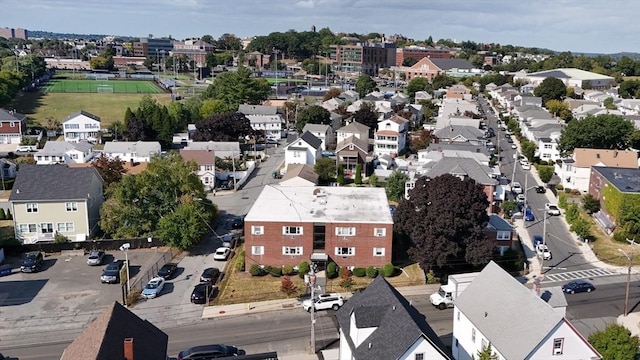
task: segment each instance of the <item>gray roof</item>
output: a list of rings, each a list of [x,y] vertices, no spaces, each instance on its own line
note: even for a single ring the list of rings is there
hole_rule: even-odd
[[[490,214],[489,217],[489,222],[487,225],[488,228],[493,229],[497,231],[512,231],[514,230],[512,226],[504,219],[498,215],[496,214]]]
[[[185,149],[192,150],[213,150],[218,158],[236,158],[242,155],[240,148],[239,142],[216,142],[212,141],[202,142],[197,142],[189,142]]]
[[[456,300],[455,305],[505,359],[525,359],[563,319],[562,315],[557,312],[531,290],[527,288],[492,261],[491,261]]]
[[[542,289],[540,295],[541,299],[548,303],[552,308],[567,307],[568,303],[565,294],[562,290],[562,286],[555,286]]]
[[[598,172],[620,191],[624,193],[640,193],[640,169],[636,168],[605,167],[599,166],[592,166],[592,169]]]
[[[26,119],[26,115],[3,109],[0,108],[0,121],[21,121]]]
[[[275,106],[260,105],[256,105],[240,104],[237,111],[245,115],[276,115],[278,112],[278,108]]]
[[[99,122],[100,121],[100,117],[90,113],[83,110],[81,110],[79,111],[66,116],[62,121],[62,123],[64,123],[80,115],[83,115]]]
[[[306,131],[300,136],[300,140],[301,139],[307,143],[312,147],[315,149],[319,149],[322,143],[322,140],[317,137],[310,132]]]
[[[362,292],[357,293],[335,313],[340,327],[344,333],[349,347],[351,348],[354,359],[398,359],[407,352],[416,341],[422,337],[429,343],[446,359],[450,359],[444,345],[419,312],[392,286],[383,277],[378,276]],[[359,328],[375,327],[376,329],[356,348],[350,336],[352,314],[355,318],[355,325]]]
[[[69,167],[63,164],[49,165],[38,165],[24,164],[20,166],[9,200],[12,201],[44,201],[51,200],[55,201],[68,200],[80,200],[87,199],[89,193],[91,193],[91,184],[95,176],[102,181],[97,171],[94,167]]]
[[[450,70],[455,68],[458,69],[471,69],[475,68],[472,63],[468,61],[463,59],[459,59],[449,58],[450,59],[430,58],[431,62],[439,68],[443,70]]]
[[[68,151],[75,149],[79,151],[84,152],[94,147],[93,145],[87,142],[83,142],[73,143],[57,141],[47,141],[44,146],[43,149],[38,152],[38,155],[64,155]]]
[[[339,132],[356,133],[362,133],[366,131],[367,135],[370,129],[368,126],[356,121],[352,121],[351,123],[338,129]]]
[[[485,155],[489,156],[490,154],[486,146],[482,145],[477,145],[466,142],[453,142],[451,143],[442,142],[438,143],[431,143],[427,148],[428,151],[436,151],[440,150],[445,151],[445,150],[454,151],[467,151],[485,154]]]
[[[338,152],[344,149],[350,145],[348,144],[353,144],[361,150],[366,153],[368,153],[368,143],[367,139],[361,139],[351,135],[336,145],[336,151]]]
[[[115,141],[111,142],[107,142],[105,143],[103,152],[106,154],[114,153],[116,154],[123,153],[135,153],[139,156],[151,156],[155,154],[159,154],[161,151],[161,146],[159,142],[155,141],[151,141],[147,142],[143,141],[131,142],[126,142]]]
[[[479,184],[486,185],[497,185],[498,181],[488,175],[493,173],[493,170],[487,166],[478,163],[475,159],[469,158],[445,157],[438,161],[425,164],[424,168],[426,169],[425,175],[430,178],[434,178],[441,175],[448,174],[459,176],[469,177]]]
[[[433,135],[441,139],[451,139],[456,137],[461,136],[469,140],[473,140],[482,139],[484,135],[482,131],[475,127],[469,126],[450,125],[436,131]]]
[[[331,128],[330,127],[329,125],[306,123],[302,130],[304,132],[308,131],[311,132],[326,133],[327,129]]]

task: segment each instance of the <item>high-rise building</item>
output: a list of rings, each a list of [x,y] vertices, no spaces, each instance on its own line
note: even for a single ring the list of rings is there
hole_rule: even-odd
[[[26,29],[20,28],[15,28],[17,29],[11,28],[6,27],[4,28],[0,28],[0,37],[2,37],[8,39],[13,39],[15,38],[27,40],[28,38],[28,32]]]
[[[350,45],[330,45],[330,57],[333,67],[337,71],[342,72],[361,73],[376,77],[380,68],[387,68],[395,65],[396,47],[395,43],[382,42],[380,43],[365,43],[367,44],[358,43]]]
[[[162,55],[168,56],[169,52],[173,50],[173,45],[174,41],[171,37],[167,38],[154,38],[151,34],[146,38],[140,38],[140,41],[133,44],[134,52],[134,56],[140,56],[149,57],[155,59],[162,57]]]

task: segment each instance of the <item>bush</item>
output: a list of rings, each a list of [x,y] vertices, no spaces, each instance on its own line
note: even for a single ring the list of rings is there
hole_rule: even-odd
[[[310,266],[308,262],[304,261],[303,261],[299,264],[298,269],[298,274],[300,278],[304,278],[304,275],[308,273],[310,270]]]
[[[54,243],[59,244],[65,243],[70,241],[67,237],[62,234],[58,233],[57,232],[54,238]]]
[[[564,188],[564,192],[568,194],[570,194],[572,191],[572,189],[570,188]]]
[[[297,292],[297,288],[288,275],[281,278],[281,291],[287,295],[291,295]]]
[[[357,277],[364,277],[366,274],[366,269],[364,268],[354,268],[352,272],[353,275]]]
[[[396,270],[395,266],[391,263],[388,263],[384,265],[381,270],[383,276],[386,277],[390,277],[394,275],[396,271]]]
[[[429,284],[434,284],[439,283],[439,279],[437,278],[433,272],[434,271],[429,271],[426,275],[426,283]]]
[[[565,213],[565,217],[568,223],[572,224],[578,219],[580,215],[580,211],[578,207],[575,203],[573,203],[568,205]]]
[[[586,194],[583,198],[583,209],[589,214],[597,213],[600,209],[600,202],[590,194]],[[1,212],[0,215],[1,217]]]
[[[253,276],[261,276],[265,275],[265,272],[263,268],[256,264],[253,264],[250,268],[249,273]]]
[[[564,189],[563,185],[561,184],[559,184],[555,186],[556,190],[559,190],[560,191]]]
[[[581,194],[580,190],[576,189],[572,189],[571,191],[571,195],[581,195]]]
[[[370,278],[375,278],[377,275],[378,277],[378,271],[375,267],[371,266],[369,266],[366,270],[366,276]]]
[[[282,276],[282,268],[280,267],[269,267],[268,272],[274,277],[278,277]]]
[[[338,275],[338,269],[337,265],[333,262],[331,262],[327,265],[326,272],[326,276],[330,279],[336,278]]]
[[[563,209],[566,209],[567,205],[567,203],[566,194],[562,193],[559,193],[558,198],[558,206]]]
[[[0,208],[0,220],[6,220],[6,214],[3,208]]]
[[[351,275],[351,271],[345,267],[341,268],[340,273],[341,278],[340,285],[341,287],[347,289],[351,289],[354,283]]]
[[[236,257],[234,266],[237,271],[244,271],[245,269],[245,251],[243,250],[238,253]]]
[[[282,274],[288,276],[288,275],[292,275],[294,272],[293,266],[287,265],[282,268]]]

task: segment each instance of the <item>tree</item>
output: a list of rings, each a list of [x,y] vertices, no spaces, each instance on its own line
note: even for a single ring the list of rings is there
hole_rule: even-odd
[[[147,133],[149,132],[149,128],[145,120],[137,117],[135,117],[128,120],[125,124],[124,137],[129,141],[143,141],[147,139]]]
[[[546,105],[549,100],[563,100],[567,92],[565,84],[560,79],[552,77],[548,77],[541,82],[538,87],[536,87],[534,91],[534,95],[542,98],[542,103]]]
[[[408,57],[403,59],[402,66],[405,66],[410,67],[416,64],[418,61],[416,58],[412,57]]]
[[[570,230],[576,233],[576,234],[579,238],[584,239],[588,238],[592,236],[590,223],[585,219],[581,217],[577,217],[570,227]]]
[[[522,153],[525,157],[531,161],[533,160],[536,148],[536,144],[528,140],[523,140],[521,143],[521,147]]]
[[[204,100],[209,98],[221,100],[229,106],[237,109],[238,105],[246,103],[251,104],[259,104],[261,101],[266,100],[271,92],[271,88],[266,79],[251,77],[252,73],[249,69],[241,66],[237,72],[224,72],[216,77],[213,84],[209,86],[203,95]]]
[[[431,142],[432,138],[432,134],[431,131],[422,129],[414,132],[410,139],[409,147],[412,152],[416,153],[420,150],[427,148]]]
[[[639,150],[640,148],[640,130],[635,130],[632,134],[630,140],[630,146],[634,149]]]
[[[426,91],[430,93],[433,91],[432,86],[427,78],[423,77],[416,77],[411,79],[407,85],[406,90],[407,94],[411,99],[415,99],[415,93],[419,91]]]
[[[624,80],[619,87],[619,95],[623,98],[627,99],[632,98],[640,98],[640,80]]]
[[[373,105],[366,104],[368,105],[362,104],[359,110],[354,113],[353,118],[355,121],[365,125],[369,127],[369,138],[373,138],[376,130],[377,129],[378,117]]]
[[[604,105],[606,109],[611,110],[616,110],[617,108],[618,107],[614,104],[614,100],[612,97],[608,97],[603,101],[603,105]]]
[[[487,210],[489,203],[481,185],[468,178],[461,180],[449,173],[432,179],[424,177],[417,179],[414,189],[410,190],[408,200],[402,200],[397,207],[394,217],[394,231],[403,237],[408,238],[412,245],[408,252],[411,259],[419,263],[424,270],[428,271],[435,267],[443,267],[458,263],[469,263],[475,265],[486,264],[492,257],[495,245],[486,238],[483,231],[488,222]]]
[[[314,170],[318,176],[320,182],[325,184],[329,182],[335,176],[336,166],[334,159],[324,157],[317,160],[314,166]]]
[[[321,106],[317,105],[313,105],[300,109],[298,112],[298,116],[296,126],[297,129],[300,133],[304,127],[307,123],[314,124],[323,124],[327,125],[330,124],[330,115],[329,111]]]
[[[540,165],[537,168],[538,174],[542,182],[546,184],[550,181],[553,176],[554,172],[554,167],[552,166]]]
[[[511,217],[513,210],[515,210],[517,206],[516,202],[513,200],[507,200],[502,203],[501,206],[503,212],[505,217]]]
[[[346,180],[345,181],[344,168],[342,164],[338,164],[337,167],[337,175],[336,180],[340,186],[344,185]]]
[[[358,79],[356,83],[355,90],[359,94],[360,98],[364,98],[368,94],[378,89],[375,81],[368,75],[361,75]]]
[[[640,359],[640,342],[637,336],[632,336],[630,331],[622,325],[612,323],[603,330],[592,333],[588,338],[588,342],[601,354],[603,359],[614,360]]]
[[[497,355],[493,352],[491,343],[489,343],[487,347],[480,351],[478,351],[478,360],[497,360],[499,359]]]
[[[221,100],[213,99],[208,99],[203,101],[200,110],[200,117],[204,119],[212,116],[222,114],[226,112],[233,111],[230,107]]]
[[[368,179],[368,183],[370,187],[377,187],[378,182],[378,178],[375,174],[371,174]]]
[[[323,99],[324,102],[333,98],[339,97],[341,93],[342,93],[340,89],[332,87],[333,88],[330,88],[324,96]]]
[[[196,122],[196,130],[193,136],[193,141],[235,141],[246,136],[254,134],[249,121],[244,114],[237,112],[229,112],[212,116]]]
[[[123,166],[124,162],[117,157],[113,159],[106,156],[99,156],[92,164],[96,169],[102,178],[103,180],[103,187],[106,191],[111,184],[119,182],[124,174],[125,170]]]
[[[553,99],[548,101],[545,106],[550,113],[561,118],[567,122],[572,118],[572,114],[570,108],[569,110],[568,104],[563,101]]]
[[[356,171],[355,176],[354,183],[358,185],[362,184],[362,168],[364,167],[360,163],[356,165]]]
[[[600,202],[594,196],[590,194],[587,194],[583,196],[582,200],[583,208],[588,214],[592,214],[598,212],[600,209]]]
[[[398,201],[404,197],[405,191],[405,183],[409,178],[406,174],[396,170],[388,176],[387,182],[385,187],[388,198],[393,201]]]
[[[575,148],[615,149],[622,150],[628,148],[634,129],[633,123],[621,116],[606,114],[594,116],[590,115],[583,119],[570,121],[565,129],[563,130],[558,142],[558,149],[562,156],[569,156]]]
[[[457,82],[454,78],[444,75],[440,74],[442,75],[436,75],[431,81],[433,89],[443,89],[453,85]]]

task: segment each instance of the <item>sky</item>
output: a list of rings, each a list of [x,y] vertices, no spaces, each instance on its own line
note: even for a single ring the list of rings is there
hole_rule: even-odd
[[[268,0],[0,0],[0,27],[22,28],[63,33],[100,34],[123,36],[145,37],[151,34],[157,37],[171,36],[180,39],[208,34],[216,38],[225,33],[231,33],[241,38],[291,30],[299,31],[327,28],[333,31],[363,34],[378,33],[389,35],[398,34],[418,40],[424,40],[431,36],[434,40],[443,39],[517,45],[578,53],[595,53],[640,52],[640,0]]]

